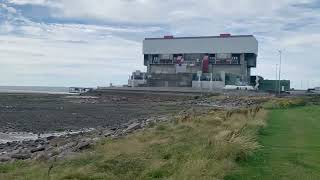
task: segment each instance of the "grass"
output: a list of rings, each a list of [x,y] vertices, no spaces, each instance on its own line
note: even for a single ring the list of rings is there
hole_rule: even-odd
[[[308,104],[307,102],[310,102],[310,99],[305,98],[307,97],[296,98],[298,97],[294,98],[290,97],[292,98],[275,98],[268,101],[264,104],[264,108],[267,109],[285,109],[295,107],[299,107],[304,106]]]
[[[307,106],[303,107],[299,107],[282,109],[274,109],[269,113],[268,120],[268,126],[264,129],[260,131],[259,140],[263,147],[260,151],[259,151],[247,161],[243,161],[240,168],[232,175],[225,178],[230,180],[253,179],[265,180],[274,179],[283,179],[298,180],[302,179],[311,180],[315,180],[320,179],[320,147],[319,143],[320,135],[319,131],[320,127],[320,106]]]
[[[54,162],[37,162],[33,161],[25,162],[18,162],[0,165],[0,179],[28,179],[32,180],[55,179],[77,179],[81,180],[88,179],[124,179],[140,179],[222,179],[237,167],[237,162],[244,160],[250,157],[256,149],[260,148],[255,138],[260,128],[265,126],[265,119],[266,111],[256,108],[230,111],[214,110],[206,112],[198,112],[191,110],[175,117],[172,122],[160,124],[118,139],[107,139],[103,140],[92,149],[75,158],[67,160]]]

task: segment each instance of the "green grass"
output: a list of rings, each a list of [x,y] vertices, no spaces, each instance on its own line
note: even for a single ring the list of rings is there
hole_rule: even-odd
[[[258,129],[264,126],[265,115],[265,111],[249,110],[245,109],[234,111],[225,111],[215,110],[203,113],[196,112],[192,111],[184,113],[176,118],[170,123],[163,123],[139,132],[117,139],[107,139],[103,140],[92,149],[78,157],[69,160],[53,162],[18,162],[0,165],[0,179],[23,179],[38,180],[52,179],[56,180],[63,179],[73,179],[86,180],[102,179],[111,180],[118,179],[122,180],[159,179],[222,179],[233,170],[237,167],[236,162],[247,158],[259,147],[255,139]],[[52,166],[49,177],[48,174],[49,167]]]
[[[264,147],[247,161],[242,162],[242,167],[232,175],[226,178],[235,180],[242,179],[253,179],[266,180],[279,179],[298,180],[302,179],[309,180],[313,179],[316,180],[320,179],[320,106],[305,106],[286,109],[277,109],[271,110],[267,121],[268,125],[266,128],[260,131],[259,140]]]

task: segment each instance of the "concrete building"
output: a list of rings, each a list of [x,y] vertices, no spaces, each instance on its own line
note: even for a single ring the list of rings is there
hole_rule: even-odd
[[[220,88],[225,86],[223,85],[236,85],[247,84],[250,82],[251,68],[257,67],[256,66],[258,51],[258,43],[254,36],[250,35],[243,35],[233,36],[229,34],[222,34],[219,36],[193,37],[181,37],[165,36],[162,38],[146,38],[143,42],[144,65],[147,66],[147,85],[155,87],[209,87]]]
[[[142,72],[138,70],[134,72],[133,72],[131,76],[129,77],[128,84],[129,87],[136,87],[145,86],[147,84],[146,81],[146,73]]]

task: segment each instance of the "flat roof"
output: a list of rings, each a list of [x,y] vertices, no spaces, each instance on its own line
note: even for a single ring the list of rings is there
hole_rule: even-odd
[[[207,36],[185,37],[176,37],[168,36],[161,38],[146,38],[143,42],[143,54],[177,54],[200,53],[251,53],[258,54],[258,42],[253,35],[232,35],[225,34],[218,36]]]
[[[180,39],[200,39],[215,38],[232,38],[237,37],[235,38],[240,37],[255,37],[252,35],[231,35],[229,36],[194,36],[178,37],[174,37],[174,36],[171,38],[166,38],[162,37],[158,38],[145,38],[145,40],[163,40],[161,39],[165,40]]]

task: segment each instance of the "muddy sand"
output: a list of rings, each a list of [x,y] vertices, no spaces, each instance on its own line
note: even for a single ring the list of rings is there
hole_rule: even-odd
[[[176,112],[181,110],[185,107],[174,103],[193,98],[190,96],[172,95],[164,94],[150,94],[107,92],[109,93],[98,93],[90,94],[85,96],[69,95],[35,94],[16,94],[0,93],[0,132],[22,132],[43,133],[50,132],[74,130],[103,127],[104,128],[115,129],[134,119],[144,118]]]

